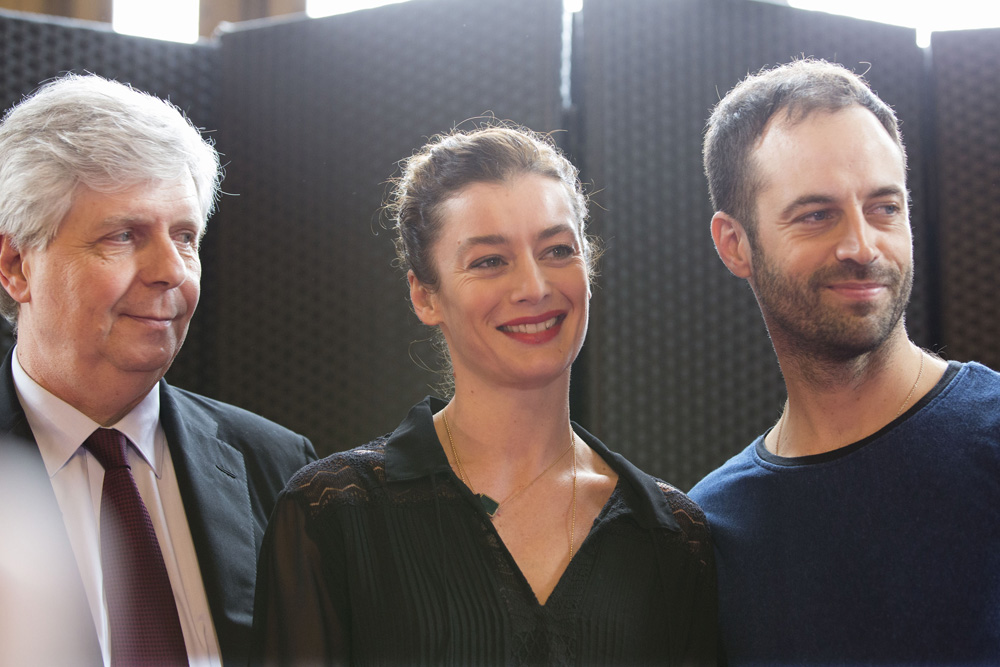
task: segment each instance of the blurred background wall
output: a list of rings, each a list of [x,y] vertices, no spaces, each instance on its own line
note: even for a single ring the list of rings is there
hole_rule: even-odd
[[[914,340],[946,357],[1000,366],[997,257],[1000,243],[1000,29],[935,33],[930,50],[916,47],[914,30],[750,0],[587,0],[582,11],[564,18],[561,0],[420,0],[319,19],[307,19],[296,0],[202,2],[202,42],[182,44],[119,35],[101,23],[27,14],[38,11],[106,22],[109,0],[0,2],[0,27],[0,102],[5,109],[47,79],[66,71],[93,71],[170,99],[213,136],[227,166],[223,200],[205,239],[203,296],[187,342],[168,378],[174,383],[245,407],[309,435],[323,454],[360,444],[395,427],[409,406],[433,389],[435,356],[408,305],[404,278],[392,265],[392,241],[379,212],[397,163],[435,134],[475,117],[494,114],[555,135],[581,169],[593,195],[591,228],[608,246],[595,292],[589,339],[574,369],[573,418],[642,467],[686,489],[773,423],[784,400],[780,374],[751,291],[716,258],[709,233],[710,208],[699,150],[705,119],[716,100],[749,72],[805,55],[838,61],[866,76],[901,118],[909,154],[917,278],[907,321]]]

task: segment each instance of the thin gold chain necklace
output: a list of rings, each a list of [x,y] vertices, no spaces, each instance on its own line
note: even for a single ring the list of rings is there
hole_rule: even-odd
[[[452,454],[461,479],[478,499],[486,513],[492,518],[499,512],[502,506],[508,503],[530,487],[555,466],[565,455],[568,451],[573,450],[572,473],[571,527],[569,543],[569,555],[571,560],[574,554],[577,499],[577,461],[575,443],[575,435],[570,428],[570,444],[551,463],[526,485],[516,490],[498,502],[487,494],[476,492],[458,454],[445,410],[441,414],[446,430]]]
[[[918,374],[909,392],[891,421],[893,421],[901,415],[904,409],[911,399],[922,376],[922,372],[924,365],[925,355],[921,351],[920,360],[920,364],[918,370]],[[779,420],[777,436],[775,443],[775,455],[780,455],[781,438],[785,419],[784,410]]]

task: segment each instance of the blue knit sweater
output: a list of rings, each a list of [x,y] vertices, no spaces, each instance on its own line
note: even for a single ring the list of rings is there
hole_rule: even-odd
[[[1000,664],[1000,375],[978,363],[952,364],[936,387],[908,411],[869,438],[822,455],[793,458],[776,457],[765,450],[763,436],[695,486],[689,495],[707,512],[716,548],[722,637],[729,664]]]

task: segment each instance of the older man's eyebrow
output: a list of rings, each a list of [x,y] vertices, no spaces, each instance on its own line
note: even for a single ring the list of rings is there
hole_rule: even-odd
[[[155,223],[155,220],[146,215],[139,213],[127,213],[123,214],[115,214],[102,219],[99,223],[100,227],[112,228],[131,225],[143,225]],[[191,226],[203,229],[206,225],[199,219],[185,217],[181,217],[171,221],[171,227],[182,226]]]
[[[113,227],[141,222],[142,217],[138,215],[124,214],[115,214],[102,219],[99,224],[105,227]]]

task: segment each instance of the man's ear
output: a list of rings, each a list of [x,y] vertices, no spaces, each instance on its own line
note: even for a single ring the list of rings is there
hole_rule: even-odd
[[[432,291],[417,278],[411,269],[407,274],[407,278],[410,290],[411,303],[417,316],[424,325],[435,326],[441,323],[441,320],[436,292]]]
[[[753,272],[752,261],[752,253],[746,231],[741,223],[730,215],[720,211],[715,213],[711,222],[711,229],[712,235],[718,255],[733,274],[740,278],[750,278]]]
[[[22,304],[30,301],[30,292],[21,251],[14,244],[9,235],[0,235],[0,284],[15,301]]]

